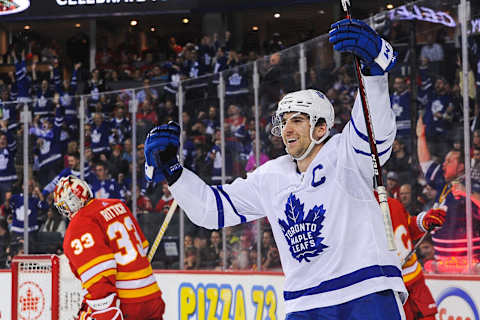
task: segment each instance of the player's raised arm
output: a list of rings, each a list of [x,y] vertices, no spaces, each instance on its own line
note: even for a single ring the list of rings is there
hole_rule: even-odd
[[[351,52],[360,59],[367,100],[369,105],[372,124],[381,164],[385,163],[390,156],[392,144],[396,133],[395,116],[391,109],[388,87],[388,79],[387,72],[392,69],[396,61],[396,54],[391,45],[366,24],[362,21],[346,19],[332,25],[330,33],[330,42],[334,44],[334,49],[341,52]],[[362,110],[360,95],[358,93],[352,112],[352,117],[346,128],[350,136],[353,150],[359,156],[369,162],[370,151],[366,126]]]
[[[194,223],[205,228],[216,229],[247,222],[265,216],[259,209],[261,205],[260,190],[256,190],[256,175],[254,174],[248,179],[237,179],[231,184],[220,186],[209,186],[191,171],[181,166],[177,155],[179,146],[180,128],[176,123],[171,121],[167,124],[159,126],[151,130],[145,142],[145,168],[146,178],[149,182],[158,183],[165,180],[169,183],[169,188],[174,198]]]

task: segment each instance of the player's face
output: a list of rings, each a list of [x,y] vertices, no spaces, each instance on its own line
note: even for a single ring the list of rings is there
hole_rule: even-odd
[[[311,142],[310,135],[310,122],[308,116],[298,113],[289,112],[283,115],[282,136],[283,142],[286,147],[287,151],[291,156],[295,157],[299,157],[303,155],[307,149]]]

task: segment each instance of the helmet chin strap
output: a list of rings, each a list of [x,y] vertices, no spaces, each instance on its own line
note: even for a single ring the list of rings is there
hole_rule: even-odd
[[[310,144],[304,153],[299,157],[293,157],[295,156],[289,154],[294,160],[299,161],[304,160],[310,153],[313,149],[314,146],[319,144],[323,142],[329,135],[329,129],[327,129],[324,135],[318,140],[313,139],[313,132],[314,128],[311,128],[310,133],[311,142]],[[287,154],[288,152],[286,148]]]

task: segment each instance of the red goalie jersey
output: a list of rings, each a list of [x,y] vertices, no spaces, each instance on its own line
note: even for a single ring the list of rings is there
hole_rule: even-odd
[[[69,260],[73,273],[81,280],[83,288],[87,290],[86,299],[97,299],[105,297],[115,292],[121,301],[123,310],[125,304],[138,303],[154,299],[161,301],[161,292],[154,277],[151,266],[146,256],[148,244],[136,220],[124,203],[116,199],[93,199],[76,213],[71,220],[65,235],[63,247],[65,253]]]

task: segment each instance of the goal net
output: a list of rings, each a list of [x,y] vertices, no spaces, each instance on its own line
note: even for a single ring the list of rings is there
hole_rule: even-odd
[[[80,307],[82,301],[83,295],[80,281],[75,278],[70,269],[67,258],[63,255],[59,256],[53,255],[23,255],[15,257],[12,261],[12,320],[60,320],[72,320],[77,313]]]

